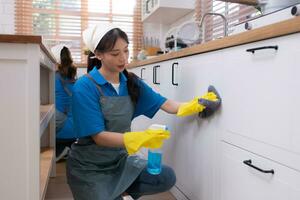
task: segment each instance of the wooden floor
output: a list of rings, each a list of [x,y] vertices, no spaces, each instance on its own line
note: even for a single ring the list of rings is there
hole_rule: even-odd
[[[73,200],[73,198],[70,190],[67,184],[67,182],[65,174],[65,162],[60,162],[58,163],[57,164],[56,176],[55,178],[51,178],[49,183],[48,185],[48,189],[46,195],[45,200]],[[167,192],[156,195],[151,195],[142,197],[138,200],[176,200],[172,194],[168,192]]]

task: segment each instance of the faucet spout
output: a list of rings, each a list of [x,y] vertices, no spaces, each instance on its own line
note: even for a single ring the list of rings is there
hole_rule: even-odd
[[[202,28],[203,24],[204,21],[207,16],[219,16],[223,19],[224,25],[224,36],[228,36],[228,25],[227,20],[225,16],[219,13],[214,13],[208,12],[210,13],[205,13],[202,18],[200,22],[200,23],[199,27]]]

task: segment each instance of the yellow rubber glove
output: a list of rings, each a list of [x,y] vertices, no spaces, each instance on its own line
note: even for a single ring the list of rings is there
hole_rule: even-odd
[[[200,105],[198,101],[200,98],[213,101],[217,101],[218,99],[215,93],[211,92],[207,92],[201,97],[198,96],[196,97],[192,100],[186,103],[181,104],[181,105],[178,110],[177,115],[178,116],[186,116],[194,114],[201,112],[205,109],[205,106],[201,104]]]
[[[171,133],[167,130],[160,129],[156,130],[148,129],[147,130],[139,132],[125,132],[124,135],[124,141],[125,147],[129,155],[136,153],[141,147],[152,148],[160,148],[163,144],[164,140],[169,138]]]

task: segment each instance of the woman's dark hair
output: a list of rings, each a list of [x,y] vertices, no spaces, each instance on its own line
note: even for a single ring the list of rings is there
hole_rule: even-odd
[[[67,47],[63,47],[63,48],[60,53],[60,56],[61,62],[58,66],[58,71],[62,77],[67,78],[71,80],[75,80],[75,79],[77,72],[77,68],[74,66],[70,51],[69,50]]]
[[[95,54],[91,52],[89,52],[87,59],[87,73],[89,73],[95,66],[98,70],[102,65],[102,64],[100,60],[96,58],[95,59]]]
[[[127,42],[128,45],[129,43],[129,42],[127,34],[120,29],[118,28],[114,28],[106,33],[102,38],[97,46],[95,51],[97,52],[104,53],[112,50],[118,38],[120,38]],[[138,79],[139,79],[134,73],[128,72],[125,68],[123,72],[127,79],[127,84],[128,92],[134,104],[136,104],[137,103],[140,92],[140,88],[138,84]],[[97,60],[101,63],[102,62],[101,61],[97,59]],[[100,63],[100,67],[101,67],[101,65]]]

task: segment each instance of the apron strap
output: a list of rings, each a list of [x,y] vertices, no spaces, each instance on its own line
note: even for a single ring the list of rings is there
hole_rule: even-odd
[[[86,74],[87,77],[94,83],[95,83],[96,86],[102,96],[105,96],[100,86],[94,79],[90,74]]]
[[[67,86],[68,83],[73,83],[76,81],[67,80],[63,79],[63,78],[59,72],[58,71],[56,72],[59,79],[62,85],[64,90],[69,97],[72,97],[72,91],[69,90]],[[63,112],[66,116],[68,112],[69,112],[70,108],[70,106],[66,107],[65,107]]]
[[[58,76],[60,80],[64,90],[67,94],[67,95],[71,97],[72,96],[72,92],[68,89],[66,85],[68,82],[72,83],[72,81],[67,81],[63,79],[59,72],[57,72]]]

